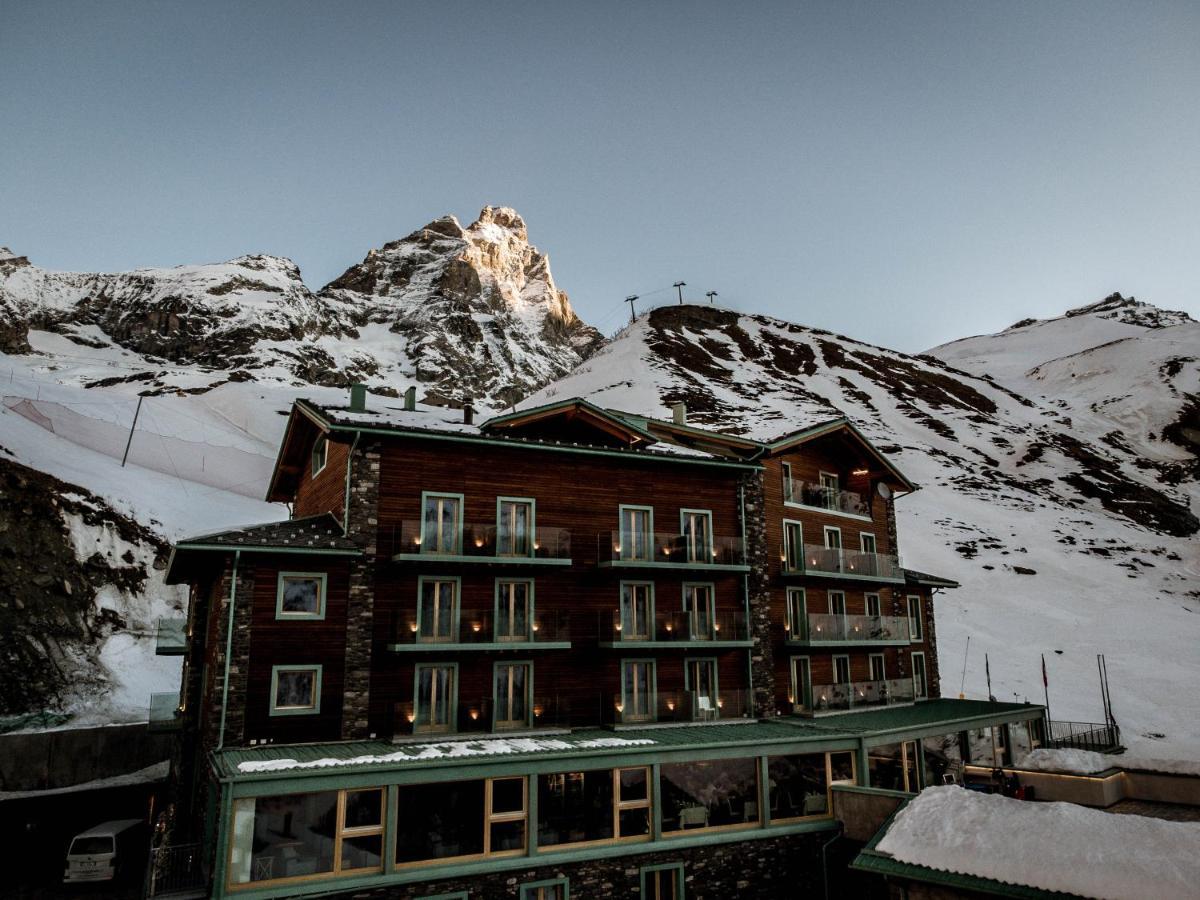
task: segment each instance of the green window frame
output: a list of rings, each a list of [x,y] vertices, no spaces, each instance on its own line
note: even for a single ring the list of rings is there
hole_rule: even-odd
[[[781,554],[781,564],[785,572],[800,572],[804,570],[804,547],[803,524],[800,520],[784,518],[783,523],[783,546]]]
[[[326,468],[328,457],[328,440],[326,436],[322,435],[315,440],[311,454],[311,477],[315,478]]]
[[[458,713],[459,663],[447,663],[433,662],[416,664],[414,672],[413,705],[413,733],[452,733],[457,731]],[[431,714],[429,724],[421,724],[420,685],[422,671],[430,670],[435,672],[442,669],[449,670],[449,694],[447,710],[447,720],[444,724],[433,722]],[[431,675],[431,696],[436,707],[439,699],[436,692],[436,681]]]
[[[684,549],[687,562],[710,564],[714,561],[713,516],[711,509],[680,508],[680,535],[684,541]],[[698,543],[694,533],[698,530],[696,522],[703,522],[703,533]]]
[[[909,642],[921,642],[923,638],[923,627],[920,595],[906,595],[907,614],[909,622]]]
[[[280,571],[277,577],[277,594],[275,616],[276,620],[283,621],[320,621],[326,618],[328,577],[326,573],[312,572]],[[314,613],[310,612],[290,612],[284,610],[285,579],[314,580],[318,581],[318,611]]]
[[[461,555],[463,551],[463,535],[465,498],[462,493],[435,491],[423,491],[421,495],[420,542],[420,553],[426,553],[448,555]],[[452,546],[444,547],[441,538],[441,532],[438,533],[438,543],[436,548],[431,549],[431,535],[426,535],[427,505],[430,500],[453,500],[457,503],[453,531],[454,536]]]
[[[811,711],[813,707],[813,698],[810,656],[793,656],[790,661],[791,689],[791,701],[793,705],[793,712],[797,708]]]
[[[654,581],[643,581],[621,580],[620,585],[619,606],[618,617],[620,640],[624,642],[651,641],[655,639],[655,616],[656,594]],[[639,605],[636,598],[637,589],[646,589],[645,611],[639,616]],[[630,601],[627,605],[627,597]]]
[[[782,485],[782,493],[784,504],[791,504],[795,503],[794,496],[794,491],[792,475],[792,467],[790,463],[785,462],[781,463]]]
[[[872,677],[868,680],[875,681],[881,681],[886,680],[886,657],[884,653],[870,653],[868,657],[869,670]],[[878,661],[878,672],[876,672],[876,661]],[[879,673],[879,678],[873,677]]]
[[[785,629],[793,640],[807,640],[808,636],[807,600],[806,589],[802,587],[788,587],[785,594]]]
[[[497,557],[518,558],[534,557],[535,553],[536,535],[536,499],[530,497],[498,496],[496,502],[496,528],[495,551]],[[528,519],[524,534],[517,536],[511,532],[512,516],[505,517],[505,504],[512,505],[528,505]],[[509,531],[513,546],[506,551],[503,546],[506,527]]]
[[[532,660],[506,660],[493,663],[493,698],[492,702],[493,712],[493,731],[501,731],[532,727],[533,719],[534,664]],[[518,698],[511,685],[511,674],[507,683],[506,696],[501,698],[501,678],[502,670],[516,667],[525,668],[524,685],[521,698],[524,714],[520,719],[512,718],[513,708],[517,702]],[[507,705],[510,718],[503,720],[499,719],[502,702]]]
[[[460,643],[461,613],[461,595],[462,591],[461,576],[442,576],[431,575],[418,577],[417,594],[416,643]],[[449,617],[449,634],[440,635],[436,623],[442,621],[441,601],[436,588],[433,596],[434,608],[432,614],[435,627],[431,634],[427,634],[424,627],[425,600],[425,588],[427,584],[453,584],[452,608]]]
[[[621,689],[618,705],[618,711],[622,723],[654,722],[657,718],[657,673],[656,658],[627,658],[620,661],[620,681]],[[627,671],[630,666],[643,666],[647,666],[647,687],[644,695],[636,691],[632,694],[627,691]],[[629,712],[630,700],[635,698],[643,698],[636,704],[637,710]]]
[[[921,700],[928,699],[929,693],[928,671],[926,661],[926,654],[922,652],[913,652],[911,656],[912,662],[912,675],[914,695],[914,700]],[[918,660],[920,660],[920,688],[918,688]]]
[[[272,666],[269,702],[269,715],[273,717],[280,716],[315,715],[320,713],[323,664],[287,664]],[[280,675],[296,672],[313,672],[312,689],[312,703],[304,706],[277,706]]]
[[[494,589],[493,627],[492,636],[496,642],[516,642],[532,640],[536,631],[535,622],[535,580],[528,578],[496,578]],[[505,587],[511,585],[524,585],[526,592],[525,609],[524,613],[525,625],[524,631],[514,630],[512,623],[515,619],[516,603],[508,597]],[[504,612],[504,618],[509,624],[507,631],[501,631],[502,615],[502,608]]]
[[[880,593],[869,592],[864,594],[864,608],[866,616],[875,617],[882,617],[882,605]]]
[[[640,895],[643,900],[684,900],[684,864],[680,862],[674,862],[645,866],[640,869]],[[672,872],[673,876],[667,884],[663,885],[661,873]]]
[[[720,696],[717,657],[685,657],[684,662],[684,687],[687,692],[694,693],[693,714],[697,720],[717,719],[721,717],[722,702]],[[711,682],[706,704],[702,704],[700,691],[694,686],[695,679],[692,673],[701,666],[706,666],[709,670],[708,674]]]
[[[874,554],[878,554],[878,545],[876,535],[871,532],[859,532],[859,543],[861,552]]]
[[[711,582],[684,582],[682,586],[682,608],[687,618],[689,639],[702,641],[713,640],[716,635],[717,626],[715,612],[715,584]],[[694,601],[702,596],[700,592],[706,592],[706,599],[702,607]]]
[[[565,877],[560,877],[520,885],[520,900],[569,900],[569,879]],[[554,888],[562,888],[552,893],[547,890]]]
[[[822,529],[824,545],[825,549],[835,549],[841,551],[844,549],[842,541],[842,529],[839,527],[825,525]],[[830,544],[830,535],[836,535],[836,543]]]
[[[655,553],[654,510],[652,506],[619,504],[618,559],[647,562],[653,561]],[[646,528],[638,532],[629,527],[633,524],[633,516],[627,519],[626,512],[646,512]]]

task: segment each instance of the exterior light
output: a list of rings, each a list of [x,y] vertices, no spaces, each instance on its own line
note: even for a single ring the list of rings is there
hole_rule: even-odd
[[[718,697],[717,704],[719,708],[723,708],[723,699]]]
[[[420,546],[422,541],[420,536],[414,537],[413,542],[415,545]]]
[[[539,706],[534,706],[534,713],[535,717],[540,718],[544,713],[543,707]]]
[[[619,702],[615,704],[615,708],[618,713],[623,713],[623,705]]]
[[[476,538],[474,543],[477,548],[481,548],[483,545],[483,540],[479,538]]]
[[[535,541],[533,545],[534,550],[540,550],[540,542]]]
[[[478,710],[474,709],[470,709],[470,716],[472,720],[477,720],[479,715]]]
[[[675,705],[674,701],[668,701],[667,706],[670,711],[674,711],[675,707]]]
[[[480,632],[481,628],[480,623],[472,623],[472,630],[476,633]]]
[[[412,633],[416,633],[418,629],[418,627],[416,623],[410,623],[410,630]]]
[[[715,631],[719,632],[720,630],[720,624],[718,623],[719,624],[714,624],[714,627]]]
[[[407,720],[410,724],[414,722],[415,718],[414,714],[409,712],[406,716]]]
[[[540,627],[539,623],[535,622],[532,626],[532,630],[535,632],[538,632]]]
[[[621,546],[619,544],[615,544],[614,546],[613,544],[613,549],[614,553],[620,554],[621,550]]]

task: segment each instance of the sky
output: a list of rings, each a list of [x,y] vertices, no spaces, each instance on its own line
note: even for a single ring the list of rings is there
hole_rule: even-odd
[[[485,204],[515,207],[581,316],[609,333],[627,316],[626,294],[666,299],[679,279],[689,300],[715,289],[723,306],[781,317],[909,352],[1096,301],[1115,291],[1200,317],[1200,5],[1193,2],[813,3],[218,3],[0,2],[0,243],[50,270],[103,271],[225,260],[248,252],[293,258],[316,289],[381,245],[449,212],[468,225]]]

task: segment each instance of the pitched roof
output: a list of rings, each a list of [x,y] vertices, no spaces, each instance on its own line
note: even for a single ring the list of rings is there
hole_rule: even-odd
[[[959,583],[953,580],[939,576],[910,569],[904,567],[903,571],[906,581],[910,583],[926,586],[948,588],[956,588],[961,587]]]

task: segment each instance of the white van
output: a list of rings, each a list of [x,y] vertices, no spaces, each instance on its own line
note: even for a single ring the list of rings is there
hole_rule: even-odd
[[[79,834],[72,839],[67,855],[63,883],[109,881],[137,865],[141,849],[138,842],[148,840],[142,819],[127,819],[104,822]]]

